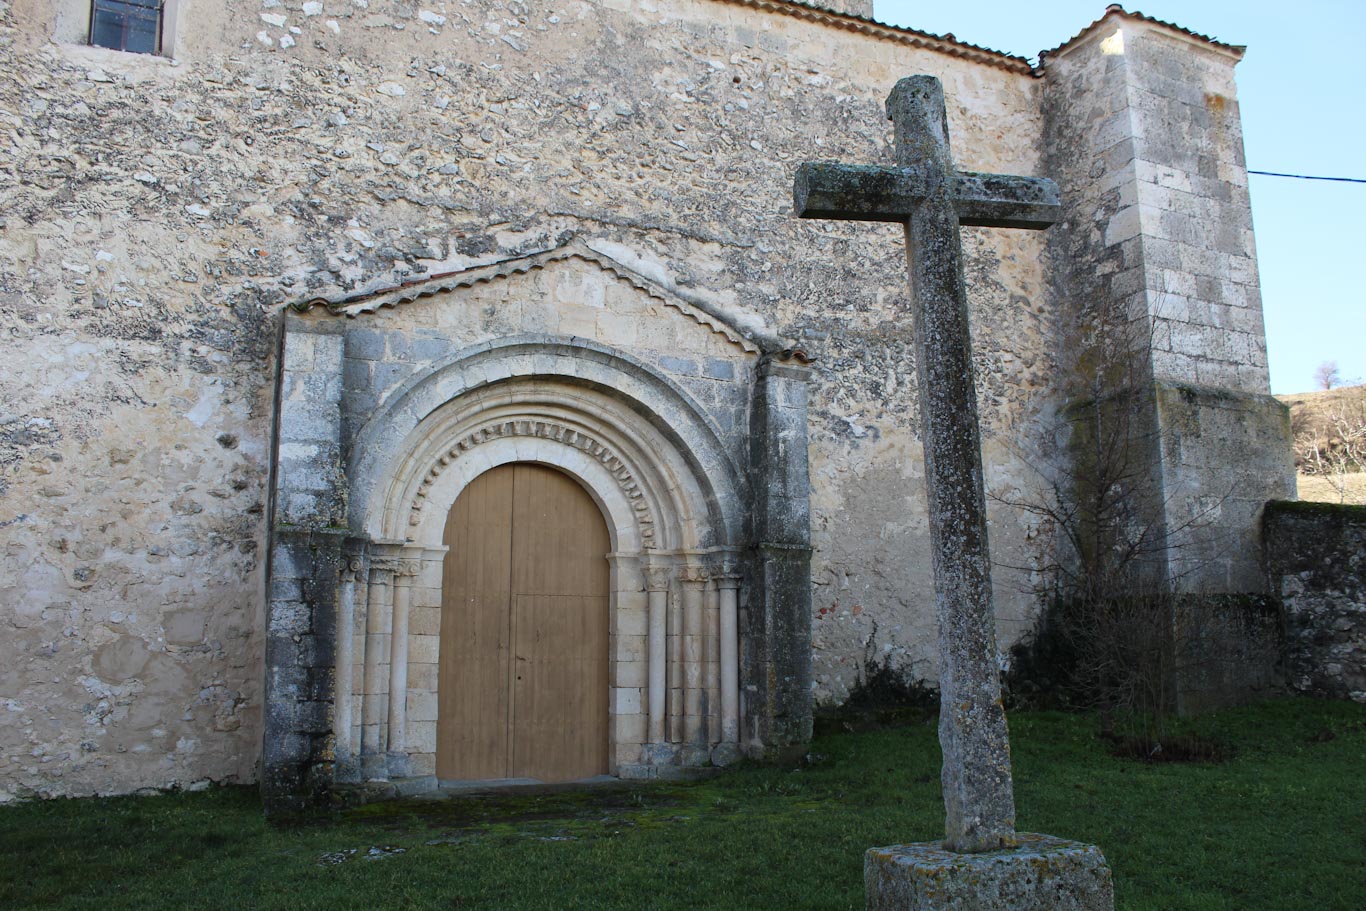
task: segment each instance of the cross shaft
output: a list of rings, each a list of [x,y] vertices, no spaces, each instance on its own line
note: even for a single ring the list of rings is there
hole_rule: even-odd
[[[900,80],[888,98],[887,111],[894,128],[897,168],[803,163],[794,184],[794,208],[801,217],[904,222],[915,310],[914,327],[939,633],[941,708],[939,734],[944,757],[942,777],[946,812],[946,847],[963,853],[992,850],[1014,844],[1014,809],[1007,729],[1000,694],[976,400],[959,228],[961,224],[1040,229],[1056,221],[1060,210],[1057,186],[1047,179],[956,172],[952,164],[942,86],[935,77],[917,76]]]

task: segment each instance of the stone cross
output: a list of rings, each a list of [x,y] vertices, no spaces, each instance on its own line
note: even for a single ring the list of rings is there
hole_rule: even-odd
[[[966,296],[961,261],[960,225],[1043,229],[1058,219],[1060,210],[1058,187],[1048,179],[957,172],[951,159],[943,91],[938,78],[914,75],[897,83],[886,104],[894,128],[897,168],[807,162],[797,170],[793,206],[800,217],[903,222],[915,308],[914,327],[936,596],[941,697],[939,736],[943,753],[942,783],[946,810],[946,848],[961,853],[989,851],[1015,844],[1014,809],[1007,728],[1001,698],[988,558],[986,514]]]

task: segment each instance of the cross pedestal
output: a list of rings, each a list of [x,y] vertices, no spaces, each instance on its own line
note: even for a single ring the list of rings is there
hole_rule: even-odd
[[[914,327],[935,584],[941,702],[939,737],[943,754],[942,781],[946,812],[945,843],[869,850],[865,863],[868,909],[1113,909],[1111,878],[1098,849],[1015,832],[1009,744],[1001,697],[990,580],[985,501],[959,226],[964,225],[1044,229],[1058,219],[1060,208],[1058,189],[1050,179],[957,172],[952,163],[942,85],[931,75],[901,79],[886,101],[894,129],[897,167],[810,163],[800,166],[794,186],[794,209],[800,217],[903,222],[908,262],[915,306]],[[1052,885],[1024,888],[1042,876]]]

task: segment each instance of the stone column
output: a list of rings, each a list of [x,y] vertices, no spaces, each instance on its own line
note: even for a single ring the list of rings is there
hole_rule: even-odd
[[[355,553],[344,557],[339,586],[336,642],[333,728],[335,745],[336,778],[340,781],[354,780],[359,774],[357,763],[358,744],[354,740],[353,704],[355,661],[355,622],[358,593],[363,601],[364,558]]]
[[[668,656],[667,662],[668,672],[667,728],[670,743],[682,743],[685,739],[684,723],[685,707],[684,644],[684,613],[681,591],[671,587],[668,599],[668,629],[667,634]]]
[[[719,662],[720,666],[721,742],[729,744],[737,743],[739,739],[739,673],[738,650],[738,593],[740,577],[732,573],[724,573],[716,578],[719,594]]]
[[[362,705],[361,772],[366,780],[383,780],[387,778],[387,767],[384,754],[387,741],[385,726],[388,707],[386,688],[392,616],[391,596],[396,565],[393,561],[378,559],[370,563],[367,600],[367,623],[364,642],[364,663]]]
[[[682,647],[684,688],[684,740],[691,745],[704,744],[706,737],[703,709],[704,691],[703,591],[707,578],[704,568],[690,563],[680,574],[683,608],[683,643]]]
[[[349,742],[351,746],[354,771],[363,779],[361,771],[363,749],[365,670],[366,641],[370,606],[369,566],[368,545],[363,545],[361,557],[364,565],[356,577],[352,629],[352,661],[350,670],[352,714]]]
[[[406,706],[408,687],[409,619],[413,582],[420,569],[420,561],[411,559],[406,555],[398,561],[394,572],[392,624],[389,667],[387,764],[391,776],[401,777],[407,774],[407,715]]]
[[[666,744],[666,698],[668,685],[667,638],[668,595],[671,571],[666,567],[651,564],[644,571],[648,595],[648,688],[647,693],[648,729],[648,740],[653,745]]]
[[[704,688],[703,711],[705,721],[706,741],[710,744],[720,743],[721,735],[719,637],[719,591],[715,574],[710,574],[703,593],[704,641]]]

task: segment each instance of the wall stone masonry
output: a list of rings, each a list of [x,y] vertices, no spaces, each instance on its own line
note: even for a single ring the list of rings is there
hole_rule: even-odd
[[[1133,445],[1148,448],[1153,469],[1136,496],[1147,500],[1145,519],[1168,546],[1161,571],[1181,592],[1204,594],[1260,590],[1256,524],[1265,501],[1294,496],[1287,411],[1270,396],[1246,173],[1232,72],[1244,49],[1217,44],[1113,8],[1085,34],[1043,57],[1049,172],[1058,180],[1068,214],[1061,230],[1051,232],[1050,249],[1058,264],[1051,299],[1073,317],[1059,359],[1072,366],[1074,403],[1095,399],[1097,381],[1109,396],[1127,389],[1136,403],[1121,416]]]
[[[943,80],[960,169],[1055,176],[1075,212],[1062,240],[983,228],[963,232],[974,352],[1002,648],[1031,627],[1051,530],[1002,503],[1046,486],[1058,443],[1040,429],[1069,402],[1071,296],[1097,289],[1150,315],[1162,329],[1151,360],[1164,382],[1256,398],[1266,380],[1230,55],[1158,24],[1120,17],[1134,53],[1121,84],[1103,77],[1116,63],[1087,43],[1032,74],[1023,60],[795,6],[868,17],[869,3],[702,0],[468,0],[178,0],[168,56],[126,54],[81,44],[85,0],[0,0],[0,325],[12,356],[0,378],[0,801],[262,778],[262,742],[271,765],[371,775],[396,707],[419,747],[429,735],[431,553],[409,583],[411,705],[390,695],[394,593],[376,576],[373,604],[351,565],[405,546],[359,525],[395,478],[375,416],[398,401],[439,411],[457,358],[534,368],[577,357],[572,381],[613,416],[637,393],[658,392],[659,440],[680,454],[675,479],[728,478],[747,496],[755,435],[762,426],[786,470],[808,472],[809,495],[768,501],[778,560],[724,549],[757,540],[743,495],[722,506],[743,515],[735,538],[675,549],[679,577],[651,590],[642,564],[619,564],[620,744],[639,753],[649,712],[639,682],[650,611],[690,611],[718,630],[733,599],[746,674],[777,660],[796,674],[769,691],[738,694],[746,737],[802,735],[808,703],[843,700],[869,657],[935,680],[933,601],[907,294],[899,228],[798,222],[788,209],[792,169],[809,158],[892,161],[882,99],[899,77],[926,72]],[[762,360],[806,373],[802,453],[791,452],[789,398],[760,416],[755,393]],[[490,460],[533,446],[609,481],[611,469],[579,449],[524,436],[480,445]],[[680,698],[724,697],[716,635]],[[1216,446],[1187,457],[1199,487],[1231,456]],[[630,363],[622,395],[602,394],[602,369]],[[1102,110],[1111,147],[1080,149]],[[544,348],[517,362],[499,344],[512,338]],[[1182,133],[1164,138],[1163,111],[1182,113]],[[451,496],[463,465],[430,483]],[[806,511],[806,540],[785,536]],[[714,503],[678,515],[723,515]]]
[[[1280,502],[1269,505],[1264,518],[1266,568],[1273,593],[1281,599],[1285,631],[1287,672],[1291,686],[1300,692],[1316,696],[1366,702],[1366,507],[1317,503]]]

